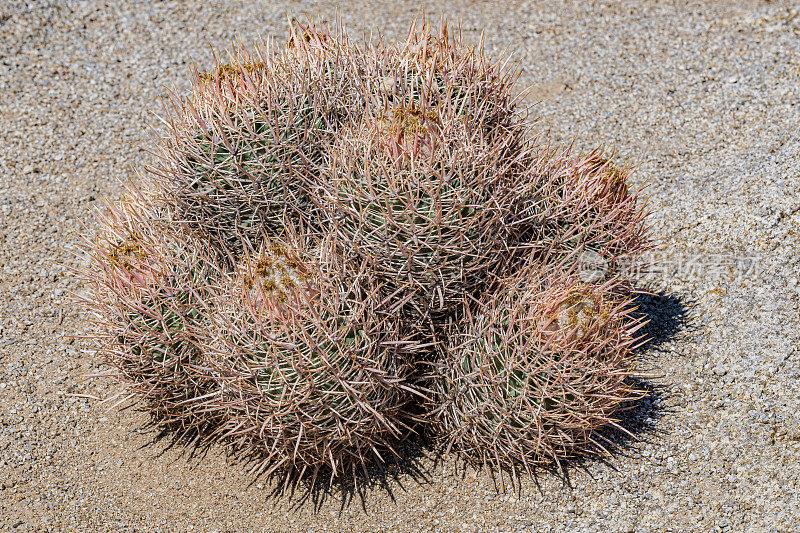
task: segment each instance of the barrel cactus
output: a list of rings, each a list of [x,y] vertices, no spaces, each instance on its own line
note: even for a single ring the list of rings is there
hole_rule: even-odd
[[[447,449],[456,449],[468,462],[525,470],[537,465],[561,462],[581,454],[604,454],[606,442],[598,434],[598,428],[619,426],[616,416],[625,404],[641,394],[627,379],[634,370],[632,346],[639,323],[631,317],[632,301],[616,294],[614,285],[590,286],[561,272],[549,272],[537,263],[535,268],[526,268],[515,277],[503,281],[490,297],[472,306],[473,310],[459,330],[451,335],[443,357],[434,366],[436,401],[429,413]]]
[[[203,358],[203,345],[210,322],[212,298],[209,281],[217,277],[216,266],[202,254],[185,246],[160,225],[157,212],[135,194],[107,208],[100,218],[102,232],[86,244],[92,260],[85,274],[89,286],[85,302],[90,311],[91,332],[105,363],[111,366],[128,388],[126,396],[138,397],[146,403],[157,419],[167,424],[183,425],[184,420],[192,418],[188,402],[213,390],[214,382],[207,374]]]
[[[292,23],[290,40],[276,50],[267,44],[230,51],[228,62],[194,74],[190,95],[168,100],[152,160],[121,201],[109,204],[100,216],[100,234],[85,241],[91,265],[84,273],[95,341],[107,364],[157,421],[256,458],[258,470],[304,475],[348,475],[397,456],[397,444],[417,432],[430,431],[445,448],[477,462],[512,468],[571,457],[599,446],[597,432],[614,423],[614,412],[640,393],[629,385],[637,324],[632,318],[631,284],[618,266],[649,247],[641,198],[628,184],[629,169],[615,165],[609,153],[578,154],[543,143],[514,90],[518,72],[490,59],[442,25],[414,24],[403,42],[352,43],[344,31],[318,23]],[[590,253],[605,266],[597,276],[581,277],[581,261]]]
[[[406,406],[412,399],[414,390],[405,383],[408,367],[404,353],[415,348],[415,342],[403,341],[402,322],[387,312],[372,279],[341,267],[323,248],[312,251],[290,245],[273,243],[268,250],[248,259],[219,296],[218,311],[214,316],[215,341],[208,346],[208,357],[218,364],[218,396],[208,396],[199,401],[210,414],[218,410],[225,419],[216,432],[235,441],[238,450],[262,454],[261,468],[271,470],[288,467],[299,474],[327,471],[337,474],[359,471],[388,453],[413,430]]]

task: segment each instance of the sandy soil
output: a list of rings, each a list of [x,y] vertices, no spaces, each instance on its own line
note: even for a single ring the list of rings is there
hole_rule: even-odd
[[[329,1],[103,2],[1,0],[0,5],[0,447],[0,530],[103,531],[800,531],[800,368],[798,299],[800,198],[800,18],[795,2],[588,1],[584,2],[426,2],[427,13],[462,19],[465,36],[474,41],[485,27],[487,48],[494,55],[509,47],[524,67],[523,84],[533,84],[534,109],[557,140],[586,148],[601,144],[615,145],[619,157],[639,164],[635,180],[650,187],[653,232],[663,242],[648,282],[658,294],[643,300],[655,338],[642,352],[642,367],[651,369],[653,395],[632,412],[626,422],[639,438],[606,462],[590,461],[569,468],[567,479],[545,472],[524,480],[517,491],[497,491],[486,473],[458,470],[451,459],[437,462],[425,454],[412,459],[415,468],[378,477],[350,492],[274,495],[270,481],[255,480],[217,449],[197,450],[157,440],[139,414],[111,410],[84,396],[107,397],[114,385],[82,377],[96,369],[91,347],[69,337],[81,328],[80,309],[69,301],[68,292],[79,289],[66,271],[75,262],[76,232],[93,230],[91,213],[101,197],[120,194],[120,181],[144,161],[145,127],[167,86],[185,90],[189,62],[210,66],[210,46],[221,49],[235,37],[247,42],[271,34],[285,39],[287,9],[332,15],[338,4]],[[337,9],[354,34],[377,25],[389,38],[400,35],[419,8],[418,2],[342,2]]]

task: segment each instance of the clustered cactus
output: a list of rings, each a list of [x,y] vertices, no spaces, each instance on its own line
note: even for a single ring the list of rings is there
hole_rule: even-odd
[[[552,147],[537,133],[513,88],[519,73],[466,44],[445,25],[413,24],[405,41],[352,43],[343,29],[312,22],[291,24],[291,39],[276,51],[272,43],[234,50],[209,73],[194,73],[191,94],[168,100],[153,162],[120,200],[100,212],[100,234],[87,240],[86,301],[97,346],[126,388],[162,424],[258,459],[258,471],[336,477],[392,460],[402,439],[424,430],[446,448],[477,464],[517,469],[604,450],[602,429],[616,425],[619,409],[642,393],[630,384],[638,323],[632,316],[631,284],[618,267],[623,258],[635,257],[649,246],[642,202],[625,184],[631,169],[617,166],[602,149],[585,155]],[[590,252],[608,267],[592,280],[581,275],[581,257]]]

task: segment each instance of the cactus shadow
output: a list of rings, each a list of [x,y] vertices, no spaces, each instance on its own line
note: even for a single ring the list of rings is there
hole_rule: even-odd
[[[669,292],[664,290],[642,290],[634,294],[634,304],[636,308],[632,314],[632,318],[646,323],[638,333],[643,340],[636,349],[637,355],[645,358],[654,352],[662,351],[666,344],[694,330],[689,310],[695,305],[688,296]]]
[[[178,424],[169,424],[151,416],[148,420],[141,423],[137,429],[137,433],[149,435],[149,439],[139,447],[140,450],[151,449],[153,458],[161,457],[174,450],[189,464],[200,464],[216,446],[213,442],[209,441],[202,430],[195,429],[187,430]],[[142,409],[145,413],[149,414],[146,410]]]
[[[636,456],[635,448],[637,444],[653,442],[665,433],[659,424],[663,419],[670,415],[671,411],[665,404],[670,391],[668,386],[644,379],[632,379],[631,384],[643,393],[642,397],[630,402],[622,407],[618,415],[618,428],[611,427],[598,435],[610,445],[610,455],[600,460],[615,470],[615,465],[608,461],[613,458]]]
[[[251,486],[262,483],[268,488],[264,489],[268,496],[277,505],[279,501],[289,502],[296,510],[308,504],[317,512],[328,499],[333,498],[340,502],[340,512],[357,501],[365,512],[368,492],[379,490],[394,500],[394,492],[406,490],[406,483],[426,484],[430,482],[430,470],[428,458],[434,450],[432,438],[421,428],[416,433],[395,446],[394,451],[381,450],[385,463],[371,465],[362,470],[353,471],[352,476],[341,476],[334,479],[329,472],[321,471],[315,476],[300,475],[296,472],[279,471],[268,474],[252,474],[247,484]],[[191,465],[200,465],[212,451],[223,449],[229,460],[244,470],[255,472],[262,464],[263,456],[248,449],[238,449],[234,447],[220,447],[218,442],[207,440],[205,431],[188,430],[150,418],[140,425],[137,432],[149,434],[149,440],[141,445],[141,450],[157,448],[152,457],[160,457],[173,450]]]
[[[422,484],[431,483],[429,461],[427,460],[434,448],[430,437],[420,429],[420,433],[408,438],[394,448],[394,453],[386,451],[382,454],[386,462],[379,464],[373,464],[362,470],[355,471],[352,476],[342,476],[332,480],[329,472],[321,473],[314,478],[283,472],[257,477],[252,483],[265,479],[273,488],[270,492],[270,497],[276,501],[280,500],[289,501],[296,510],[309,504],[315,511],[319,511],[325,502],[332,498],[339,502],[339,513],[353,504],[359,504],[363,511],[367,512],[366,504],[368,493],[380,490],[394,502],[396,490],[407,491],[406,483]]]

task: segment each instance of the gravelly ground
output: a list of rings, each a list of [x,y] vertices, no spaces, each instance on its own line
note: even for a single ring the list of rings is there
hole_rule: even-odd
[[[656,373],[654,399],[633,412],[628,423],[643,439],[606,463],[591,461],[569,470],[569,483],[547,472],[523,481],[520,492],[497,492],[485,473],[454,473],[454,462],[418,461],[427,482],[405,473],[351,496],[328,495],[318,507],[286,496],[274,497],[213,448],[201,458],[154,441],[136,413],[109,411],[74,394],[105,396],[111,391],[101,382],[81,379],[94,368],[89,347],[68,337],[81,326],[78,311],[66,295],[77,288],[66,274],[78,231],[92,228],[90,212],[102,196],[120,194],[119,182],[143,160],[144,125],[166,85],[184,89],[188,62],[211,65],[209,46],[223,47],[235,36],[246,42],[273,33],[284,39],[286,9],[334,14],[335,2],[95,2],[0,1],[0,482],[0,529],[71,531],[107,530],[178,531],[800,531],[800,366],[798,301],[800,197],[800,17],[793,2],[631,1],[611,2],[427,2],[427,12],[462,18],[466,37],[476,40],[482,27],[492,54],[510,46],[525,69],[523,82],[534,85],[535,110],[559,141],[575,140],[577,147],[614,144],[620,157],[640,164],[636,179],[650,187],[654,233],[664,242],[650,282],[660,295],[643,301],[655,320],[650,331],[659,337],[644,349],[641,364]],[[375,24],[389,37],[397,37],[420,7],[416,2],[375,3],[342,2],[338,9],[352,31]]]

